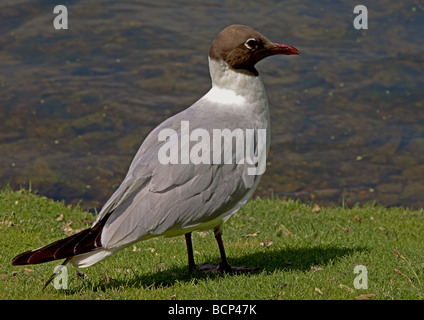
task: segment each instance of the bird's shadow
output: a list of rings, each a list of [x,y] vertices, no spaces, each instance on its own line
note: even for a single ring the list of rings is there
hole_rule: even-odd
[[[327,247],[293,248],[271,249],[266,249],[245,255],[239,258],[229,258],[229,263],[234,266],[243,266],[256,267],[257,270],[242,274],[253,276],[264,272],[271,273],[276,270],[289,271],[298,271],[303,272],[325,267],[327,265],[335,263],[343,257],[351,255],[357,252],[369,251],[366,247]],[[211,272],[197,271],[189,272],[188,267],[175,266],[164,270],[139,274],[135,273],[120,278],[112,279],[106,282],[93,282],[88,285],[94,291],[102,291],[111,288],[127,287],[146,288],[155,288],[172,286],[176,283],[196,281],[207,278],[212,279],[225,276],[220,272]],[[217,261],[196,261],[199,263],[217,263]],[[81,288],[74,288],[78,292]],[[237,277],[237,272],[232,275]]]

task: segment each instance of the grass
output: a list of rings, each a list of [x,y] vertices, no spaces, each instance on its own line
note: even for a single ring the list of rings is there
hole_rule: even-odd
[[[422,247],[424,230],[424,211],[401,208],[386,208],[376,205],[356,206],[352,208],[322,208],[292,200],[276,199],[257,199],[250,202],[224,225],[224,242],[230,264],[256,266],[258,270],[247,274],[233,275],[197,272],[190,274],[187,269],[187,258],[184,237],[150,239],[125,249],[87,269],[81,269],[89,279],[77,276],[73,267],[68,267],[68,290],[57,290],[51,285],[42,291],[44,283],[60,262],[56,261],[45,264],[13,267],[10,262],[16,254],[45,245],[81,228],[89,227],[95,216],[77,207],[54,201],[24,190],[16,191],[4,188],[0,193],[0,299],[254,299],[422,299],[424,295],[424,251]],[[192,234],[196,263],[218,263],[219,252],[212,232],[199,232]],[[361,275],[353,272],[357,265],[366,266],[368,289],[355,289],[354,278]]]

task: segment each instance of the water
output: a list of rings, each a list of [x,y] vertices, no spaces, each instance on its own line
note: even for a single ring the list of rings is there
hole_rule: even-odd
[[[0,185],[31,187],[42,194],[87,208],[99,208],[117,188],[142,140],[161,121],[190,105],[210,88],[207,53],[214,36],[226,26],[235,23],[251,25],[273,41],[293,45],[301,51],[301,56],[280,56],[269,58],[258,65],[269,96],[272,118],[272,139],[267,168],[256,195],[286,196],[325,205],[350,204],[374,201],[390,206],[422,207],[424,202],[424,6],[421,1],[361,1],[369,10],[368,30],[356,30],[353,26],[353,7],[357,4],[350,1],[165,1],[139,1],[87,0],[81,1],[1,0],[0,12]],[[55,30],[53,9],[56,4],[66,5],[69,12],[69,30]]]

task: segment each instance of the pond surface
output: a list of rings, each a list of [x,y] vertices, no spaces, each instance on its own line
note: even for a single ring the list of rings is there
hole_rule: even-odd
[[[355,3],[350,1],[139,1],[87,0],[81,1],[1,0],[0,9],[0,187],[9,184],[12,188],[29,187],[41,194],[88,208],[100,208],[121,182],[135,153],[146,135],[163,120],[189,106],[211,87],[206,55],[212,40],[221,29],[233,23],[249,24],[273,41],[293,45],[301,51],[301,56],[276,56],[260,63],[258,67],[268,92],[272,118],[272,139],[267,168],[256,194],[260,196],[286,196],[325,205],[351,204],[374,201],[390,206],[422,207],[424,203],[424,5],[422,1],[361,1],[368,9],[368,30],[356,30],[353,26]],[[55,30],[53,9],[58,3],[68,7],[69,30]]]

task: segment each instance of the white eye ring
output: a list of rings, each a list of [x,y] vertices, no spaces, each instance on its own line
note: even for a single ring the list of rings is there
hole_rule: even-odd
[[[249,45],[250,40],[251,41],[254,41],[256,44],[256,39],[254,38],[249,38],[244,44],[246,48],[250,49],[250,50],[254,48],[253,46]]]

